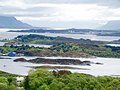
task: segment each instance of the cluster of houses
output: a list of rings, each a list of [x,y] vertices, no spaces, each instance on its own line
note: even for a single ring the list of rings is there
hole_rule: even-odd
[[[2,54],[0,55],[12,57],[19,56],[24,56],[24,54],[20,53],[12,52],[8,52],[10,53]],[[4,46],[10,46],[8,47],[13,46],[22,46],[22,44],[18,42],[8,42],[3,45]],[[1,49],[0,51],[1,53]]]

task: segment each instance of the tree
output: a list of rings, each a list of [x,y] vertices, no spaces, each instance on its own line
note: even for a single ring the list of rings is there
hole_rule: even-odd
[[[0,90],[7,90],[7,84],[5,83],[0,83]]]

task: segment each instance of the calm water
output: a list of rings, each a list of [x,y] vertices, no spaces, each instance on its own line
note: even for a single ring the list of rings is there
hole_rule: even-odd
[[[75,65],[59,65],[51,64],[51,66],[67,66],[76,67],[89,69],[91,70],[78,70],[74,69],[76,70],[67,69],[67,70],[71,70],[72,72],[76,72],[90,74],[96,76],[110,75],[108,76],[116,75],[120,75],[120,59],[116,58],[76,58],[77,59],[79,59],[83,61],[88,60],[90,61],[103,63],[103,65],[92,64],[91,66],[87,66]],[[30,70],[32,69],[24,66],[35,66],[50,65],[48,64],[36,64],[20,62],[13,62],[14,58],[15,59],[20,57],[13,57],[10,59],[0,59],[0,70],[3,71],[15,74],[26,75],[28,74],[29,70]],[[50,58],[52,59],[57,58],[62,59],[63,57],[44,57],[46,58]],[[35,57],[23,57],[29,60],[30,59],[37,58]],[[69,58],[65,58],[65,57],[63,58],[67,59]],[[72,58],[74,59],[76,59],[74,58]],[[4,66],[5,64],[5,68]]]
[[[30,46],[30,47],[34,46],[35,47],[40,47],[49,48],[53,45],[47,45],[41,44],[43,45],[39,44],[26,44]],[[0,42],[0,46],[2,46],[7,42]]]
[[[35,44],[28,44],[31,48],[31,46],[38,47],[50,48],[52,45],[47,45]]]
[[[0,46],[2,46],[7,42],[0,42]]]
[[[1,29],[3,30],[0,29],[2,32],[0,32],[0,39],[12,39],[17,36],[20,35],[26,35],[33,34],[44,35],[53,37],[60,36],[71,38],[78,39],[82,38],[85,39],[97,40],[104,41],[111,41],[120,39],[120,37],[111,36],[113,37],[109,36],[100,36],[85,34],[87,35],[83,34],[63,34],[49,33],[27,33],[13,32],[5,32],[9,29],[5,30]]]
[[[109,46],[120,47],[120,44],[106,44]]]
[[[82,58],[78,58],[76,59],[84,60],[88,60],[90,61],[103,63],[105,65],[100,65],[92,64],[91,66],[87,66],[73,65],[69,65],[73,67],[86,68],[91,70],[71,70],[72,72],[76,72],[89,74],[97,76],[100,75],[110,75],[108,76],[115,75],[120,75],[120,59],[116,58],[88,58],[90,59]],[[28,74],[29,70],[30,70],[32,69],[24,66],[40,66],[44,64],[35,64],[29,63],[17,62],[13,62],[14,58],[15,59],[20,57],[13,57],[10,59],[0,59],[0,70],[3,71],[15,74],[26,75]],[[53,36],[51,37],[61,36],[73,38],[78,39],[82,38],[87,39],[96,40],[105,41],[109,41],[116,40],[120,39],[120,37],[103,36],[90,35],[74,34],[62,34],[46,33],[37,33],[40,35]],[[6,30],[0,29],[0,31],[3,31],[1,32],[0,33],[0,39],[11,39],[19,35],[27,35],[31,33],[26,33],[6,32],[4,32],[8,30],[7,28]],[[25,57],[23,58],[30,59],[35,58],[37,57]],[[64,58],[62,57],[45,57],[48,58]],[[0,46],[4,44],[5,43],[0,43]],[[53,65],[51,66],[55,66],[57,65]]]

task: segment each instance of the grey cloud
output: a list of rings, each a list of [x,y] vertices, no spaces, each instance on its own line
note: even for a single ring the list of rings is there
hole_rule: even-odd
[[[34,6],[34,8],[32,5],[35,4],[33,5],[37,4],[42,3],[47,3],[62,4],[78,4],[82,3],[87,4],[95,4],[99,5],[108,6],[113,8],[114,6],[114,8],[117,7],[117,8],[120,7],[120,0],[24,0],[24,2],[27,6],[27,4],[31,5],[31,6],[27,8],[28,9],[21,9],[16,7],[4,6],[0,6],[0,15],[7,15],[20,16],[21,14],[21,17],[23,13],[24,16],[35,16],[33,15],[38,16],[45,16],[42,14],[46,14],[46,15],[48,14],[49,16],[54,13],[56,12],[56,8],[54,7],[48,7],[50,6],[46,7],[48,6],[43,7],[42,5],[42,7],[38,6]],[[4,4],[4,0],[0,0],[0,2],[3,2]]]
[[[105,6],[114,7],[115,8],[116,7],[120,7],[120,0],[25,0],[27,4],[28,3],[49,3],[62,4],[77,4],[81,3],[88,4],[96,4]]]
[[[9,16],[19,16],[23,17],[21,16],[28,17],[33,17],[31,16],[36,17],[42,17],[49,16],[49,17],[53,15],[54,12],[55,14],[56,10],[54,7],[33,7],[25,9],[16,8],[12,7],[7,7],[3,6],[5,7],[0,7],[0,12],[1,10],[0,15]]]
[[[102,6],[107,6],[111,8],[120,8],[120,0],[24,0],[25,5],[28,5],[29,7],[26,6],[25,8],[13,7],[12,5],[10,6],[5,5],[7,6],[5,6],[1,5],[0,8],[0,15],[4,15],[20,17],[54,17],[57,10],[57,8],[55,7],[50,7],[46,5],[41,7],[42,6],[36,6],[36,4],[46,3],[57,4],[96,4]],[[49,26],[50,27],[63,27],[61,26],[66,27],[64,26],[69,27],[77,27],[81,28],[88,27],[94,28],[93,27],[97,26],[96,24],[97,22],[99,27],[99,22],[91,21],[85,21],[87,22],[79,21],[73,21],[65,22],[60,21],[56,22],[54,21],[52,22],[48,20],[42,20],[44,21],[39,20],[35,21],[33,20],[29,21],[30,20],[24,22],[26,22],[32,24],[36,26],[36,25],[40,26],[39,25],[47,27]],[[101,17],[106,17],[106,18],[110,16],[114,16],[114,13],[112,12],[105,12],[107,13],[101,12]],[[0,0],[0,2],[3,2],[8,0]],[[22,7],[21,5],[20,7]],[[119,18],[119,15],[118,16]]]

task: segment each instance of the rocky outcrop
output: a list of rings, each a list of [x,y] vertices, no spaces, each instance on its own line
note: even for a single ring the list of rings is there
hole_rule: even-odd
[[[37,64],[60,64],[60,65],[87,65],[90,66],[91,64],[98,64],[98,63],[95,63],[90,61],[81,61],[76,59],[45,59],[45,58],[36,58],[36,59],[27,60],[23,58],[19,58],[14,60],[14,62],[31,62],[31,63],[37,63]],[[100,64],[100,63],[99,64]]]
[[[14,62],[27,62],[27,60],[23,58],[17,58],[19,59],[15,59]]]
[[[91,62],[87,61],[89,62],[79,61],[81,60],[68,59],[49,59],[41,58],[37,58],[35,59],[29,60],[28,62],[36,63],[49,64],[54,64],[67,65],[84,65],[82,64],[86,65],[90,65]]]

